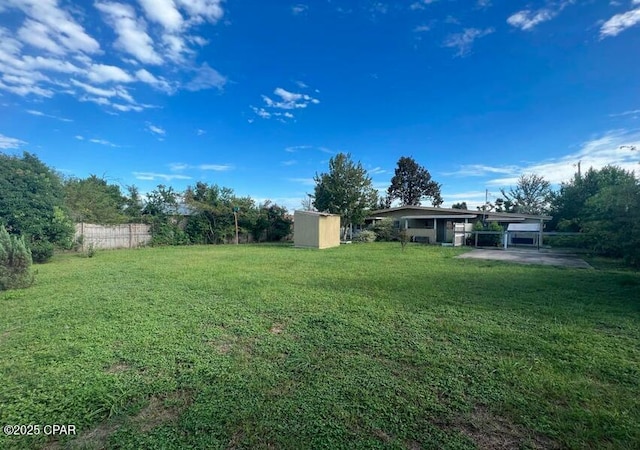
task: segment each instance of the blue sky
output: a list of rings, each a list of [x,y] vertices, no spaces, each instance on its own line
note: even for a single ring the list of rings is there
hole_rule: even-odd
[[[445,207],[462,200],[473,206],[483,202],[486,188],[492,199],[524,173],[538,173],[556,184],[571,177],[579,160],[583,169],[611,163],[637,170],[640,153],[625,146],[640,145],[640,0],[540,1],[459,0],[357,1],[320,0],[299,2],[235,0],[0,0],[0,151],[18,154],[27,149],[64,174],[84,177],[94,173],[122,185],[136,184],[144,193],[163,183],[181,190],[197,181],[220,184],[260,201],[268,198],[294,210],[312,189],[314,173],[326,171],[329,158],[337,152],[349,152],[367,168],[377,188],[386,189],[400,156],[413,156],[442,186]]]

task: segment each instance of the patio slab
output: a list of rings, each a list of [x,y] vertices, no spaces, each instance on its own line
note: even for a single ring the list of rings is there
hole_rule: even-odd
[[[591,269],[592,267],[586,262],[575,255],[568,253],[554,253],[532,250],[475,249],[471,251],[458,256],[456,258],[465,258],[489,260],[494,260],[524,264],[532,264],[558,266],[562,267]]]

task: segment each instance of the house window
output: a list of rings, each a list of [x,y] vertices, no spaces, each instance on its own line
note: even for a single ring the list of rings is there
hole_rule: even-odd
[[[427,229],[434,229],[434,225],[435,219],[425,219],[425,222],[424,227]]]
[[[393,224],[394,229],[399,229],[400,227],[400,221],[396,220],[395,221],[394,219]]]

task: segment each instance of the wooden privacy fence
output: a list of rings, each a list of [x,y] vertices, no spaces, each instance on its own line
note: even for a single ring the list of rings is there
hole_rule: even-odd
[[[109,249],[122,248],[133,248],[145,245],[149,243],[151,239],[150,225],[144,224],[126,224],[111,226],[93,224],[79,223],[75,225],[75,240],[82,243],[82,250],[87,249],[91,244],[95,248]]]

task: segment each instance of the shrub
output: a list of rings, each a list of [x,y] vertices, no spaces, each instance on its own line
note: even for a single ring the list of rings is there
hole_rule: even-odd
[[[478,235],[478,241],[477,239],[478,246],[499,246],[502,240],[502,235],[498,234],[484,235],[480,234],[482,235]],[[492,222],[485,226],[479,221],[474,224],[473,231],[485,231],[502,232],[504,228],[496,222]],[[475,235],[473,239],[475,243]]]
[[[45,263],[50,260],[53,255],[54,251],[54,245],[47,241],[36,241],[30,244],[30,248],[33,262],[40,263]]]
[[[402,229],[397,232],[397,238],[399,241],[401,245],[401,246],[403,252],[407,244],[410,240],[410,236],[406,229]]]
[[[23,237],[10,236],[3,226],[0,226],[0,290],[4,290],[27,287],[32,284],[34,278],[31,272],[32,258],[30,251],[26,246]]]
[[[370,229],[376,234],[378,241],[390,241],[397,240],[397,231],[394,227],[393,223],[393,219],[389,218],[385,218],[372,225]]]
[[[374,232],[370,230],[362,230],[359,234],[354,237],[353,241],[356,242],[361,242],[365,243],[370,242],[375,242],[377,237],[375,232]]]

